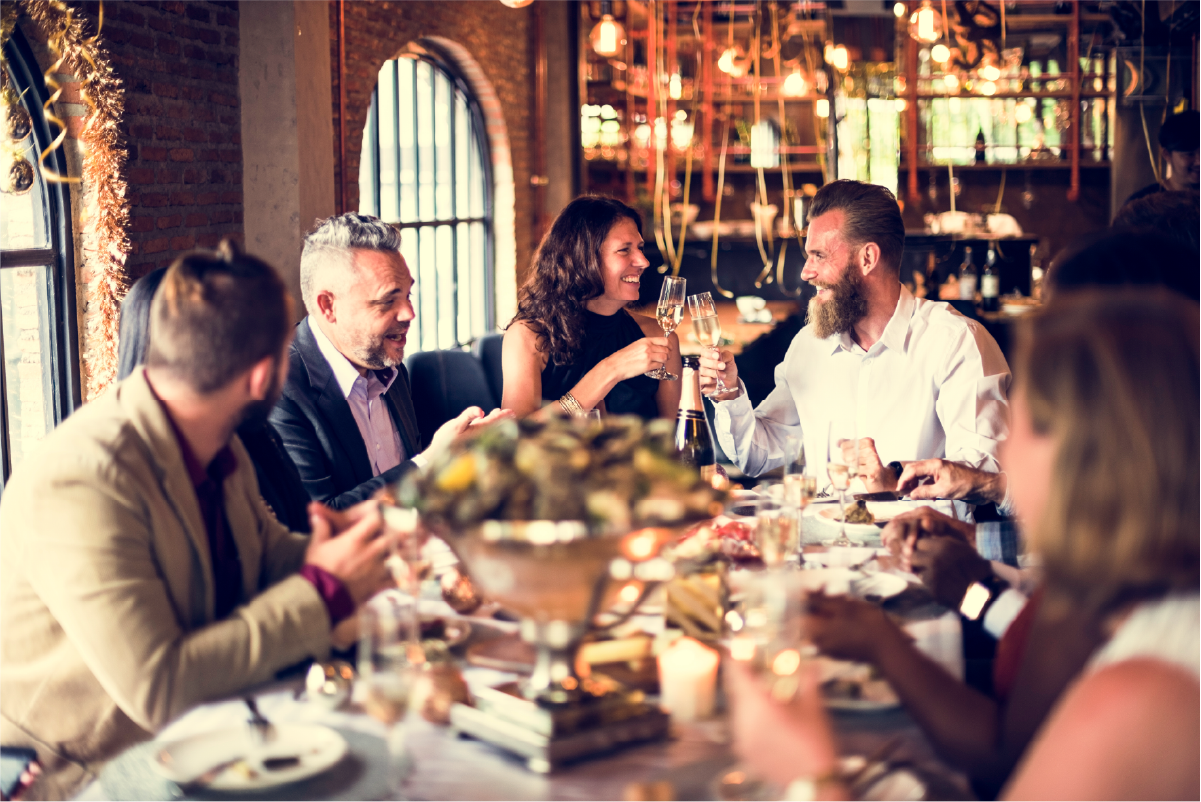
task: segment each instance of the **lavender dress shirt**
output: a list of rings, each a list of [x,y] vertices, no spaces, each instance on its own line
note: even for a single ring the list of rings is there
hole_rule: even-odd
[[[393,422],[384,396],[398,375],[396,368],[368,371],[366,376],[361,375],[353,364],[339,352],[314,319],[311,326],[315,341],[330,367],[349,406],[365,445],[374,475],[377,476],[401,463],[406,457],[400,435]]]

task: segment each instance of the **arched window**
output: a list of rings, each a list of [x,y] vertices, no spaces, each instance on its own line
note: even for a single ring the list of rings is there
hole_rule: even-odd
[[[69,195],[65,184],[46,182],[37,167],[39,153],[53,141],[41,108],[47,98],[41,73],[18,28],[4,44],[4,82],[20,97],[19,104],[29,116],[31,133],[11,146],[33,167],[33,185],[25,192],[0,192],[0,355],[0,406],[3,428],[0,438],[0,461],[3,483],[41,438],[72,412],[80,402],[75,292]],[[68,173],[61,147],[47,158],[47,165],[60,175]]]
[[[360,212],[377,216],[402,230],[404,257],[415,279],[413,303],[416,314],[409,339],[411,349],[424,351],[462,347],[494,328],[494,311],[491,176],[482,114],[466,83],[447,64],[425,52],[387,61],[382,65],[365,127],[360,168]]]

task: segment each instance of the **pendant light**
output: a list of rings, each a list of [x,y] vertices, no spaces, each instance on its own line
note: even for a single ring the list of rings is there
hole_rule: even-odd
[[[602,57],[609,58],[617,55],[620,49],[626,42],[626,33],[623,26],[613,18],[611,0],[603,0],[601,4],[602,19],[593,27],[589,37],[590,43],[595,52]]]

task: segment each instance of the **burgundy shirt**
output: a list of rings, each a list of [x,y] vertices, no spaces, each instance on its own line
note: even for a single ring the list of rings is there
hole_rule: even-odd
[[[158,399],[177,439],[185,466],[195,490],[209,545],[215,589],[215,614],[217,619],[225,619],[243,600],[242,567],[239,554],[226,517],[223,490],[225,480],[237,470],[237,460],[228,444],[220,450],[206,468],[201,466],[190,445],[177,426],[165,404]],[[350,594],[339,579],[318,566],[306,564],[298,572],[317,589],[327,609],[333,627],[353,613],[355,606]]]

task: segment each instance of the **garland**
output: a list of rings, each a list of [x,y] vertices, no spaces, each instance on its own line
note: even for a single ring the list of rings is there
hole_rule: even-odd
[[[17,5],[38,26],[57,62],[46,72],[47,86],[52,89],[51,103],[62,93],[51,74],[61,71],[75,75],[79,79],[81,96],[90,111],[79,138],[82,151],[84,191],[82,200],[86,239],[83,261],[98,279],[93,297],[99,322],[88,360],[88,399],[93,398],[110,383],[116,373],[119,326],[119,303],[127,288],[125,266],[130,250],[128,235],[129,212],[126,175],[127,152],[120,126],[124,113],[124,92],[121,81],[114,73],[105,48],[99,43],[99,29],[103,22],[103,4],[95,35],[87,36],[84,27],[92,24],[61,0],[18,0]],[[44,170],[46,180],[64,180],[74,183],[80,179],[63,179]],[[61,144],[61,134],[43,156]]]

